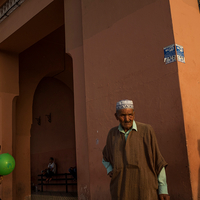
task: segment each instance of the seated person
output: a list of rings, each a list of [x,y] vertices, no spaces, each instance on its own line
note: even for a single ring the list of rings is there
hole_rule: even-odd
[[[56,165],[54,161],[54,158],[52,157],[50,157],[49,161],[48,168],[44,170],[42,170],[43,175],[47,176],[46,177],[46,181],[51,181],[52,180],[52,176],[56,173]]]
[[[74,167],[70,167],[69,170],[70,173],[73,177],[75,182],[77,179],[77,171],[76,166]]]

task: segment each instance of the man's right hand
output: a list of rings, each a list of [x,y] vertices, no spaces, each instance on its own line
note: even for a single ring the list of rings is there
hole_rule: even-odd
[[[112,171],[108,173],[108,175],[111,179],[113,175],[113,171]]]
[[[170,200],[170,196],[167,194],[160,194],[159,196],[160,200]]]

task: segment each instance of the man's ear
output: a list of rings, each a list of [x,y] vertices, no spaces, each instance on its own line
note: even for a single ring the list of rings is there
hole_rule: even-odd
[[[117,113],[114,114],[116,119],[119,120]]]

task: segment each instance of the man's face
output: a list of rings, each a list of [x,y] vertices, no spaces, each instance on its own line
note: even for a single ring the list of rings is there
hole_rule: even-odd
[[[130,109],[122,109],[117,111],[117,113],[115,113],[115,115],[116,119],[120,121],[120,123],[123,128],[125,132],[129,130],[132,127],[133,123],[134,118],[135,120],[135,115],[134,110],[129,108]]]

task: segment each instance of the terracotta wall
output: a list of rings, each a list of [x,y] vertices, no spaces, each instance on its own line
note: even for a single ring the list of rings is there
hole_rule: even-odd
[[[74,105],[76,140],[76,150],[79,180],[78,185],[79,199],[101,200],[110,198],[109,189],[109,179],[101,162],[102,158],[101,152],[105,144],[107,133],[112,126],[119,125],[114,117],[115,105],[118,100],[126,98],[134,100],[136,115],[136,120],[152,124],[155,129],[161,151],[168,163],[167,173],[169,189],[172,199],[178,199],[187,200],[191,199],[191,186],[189,170],[191,174],[193,197],[197,197],[199,182],[198,177],[199,163],[198,158],[199,126],[196,119],[199,119],[198,110],[198,51],[198,24],[199,12],[196,0],[174,0],[169,2],[157,0],[131,1],[114,1],[85,0],[81,1],[67,0],[61,1],[44,0],[42,4],[40,1],[27,1],[7,20],[0,24],[0,50],[20,53],[19,60],[20,67],[19,74],[20,95],[16,101],[17,111],[16,116],[15,155],[18,162],[14,175],[14,192],[15,200],[22,199],[30,194],[30,132],[32,120],[32,105],[35,89],[44,76],[55,76],[62,81],[74,92]],[[165,66],[163,59],[163,48],[175,42],[185,47],[186,64],[174,63]],[[38,43],[44,37],[65,23],[64,31],[58,28],[58,33],[51,35]],[[17,73],[15,73],[11,88],[17,88]],[[1,67],[3,78],[9,76],[12,70],[6,71]],[[5,83],[2,87],[2,92],[6,92],[5,87]],[[189,169],[188,154],[191,168]],[[13,98],[18,92],[14,91]],[[188,153],[185,145],[189,147]],[[7,115],[10,122],[11,116]],[[17,65],[15,60],[15,70]],[[6,64],[2,66],[12,66]]]
[[[5,180],[1,186],[3,195],[2,199],[18,199],[20,200],[26,197],[30,196],[30,131],[32,119],[32,102],[35,89],[40,80],[48,73],[56,73],[64,71],[64,61],[66,56],[64,54],[64,46],[63,44],[62,57],[62,65],[54,62],[50,63],[55,67],[51,67],[46,62],[45,68],[40,72],[32,70],[22,72],[23,70],[19,72],[19,65],[18,54],[20,53],[56,29],[63,25],[63,1],[58,1],[47,0],[43,1],[26,1],[5,20],[0,25],[0,53],[2,56],[1,62],[2,88],[2,92],[6,94],[6,88],[12,88],[8,91],[13,94],[12,100],[19,92],[19,85],[20,87],[20,98],[15,98],[13,102],[12,108],[13,116],[10,115],[10,107],[6,108],[3,104],[3,108],[8,110],[3,118],[7,122],[5,127],[11,124],[10,128],[12,131],[12,141],[7,136],[8,129],[6,129],[5,134],[2,130],[2,136],[7,143],[8,148],[12,146],[16,161],[16,167],[13,173],[13,180],[9,178],[9,184]],[[57,56],[60,52],[57,47],[55,47],[56,54]],[[21,80],[17,79],[20,73]],[[20,63],[25,60],[20,59]],[[65,37],[56,37],[60,39]],[[25,65],[23,68],[28,69]],[[55,12],[55,16],[51,14]],[[8,152],[12,152],[11,148]],[[50,46],[46,45],[47,49]],[[44,53],[39,55],[44,56]],[[71,76],[71,71],[68,76]],[[14,65],[12,63],[14,59]]]
[[[200,68],[199,70],[200,62],[199,58],[200,52],[199,48],[200,44],[199,38],[200,32],[199,21],[200,23],[200,18],[198,2],[195,0],[174,0],[170,1],[172,17],[173,29],[174,29],[175,43],[183,46],[184,50],[186,63],[185,64],[178,62],[178,69],[180,84],[182,103],[183,108],[184,124],[185,129],[186,133],[186,139],[188,151],[189,164],[190,168],[191,183],[193,196],[193,199],[196,200],[200,198],[200,158],[199,160],[200,152],[199,144],[200,138],[200,126],[199,122],[200,114],[200,92],[199,94],[200,86]]]
[[[187,200],[191,199],[191,192],[185,135],[181,97],[179,85],[178,68],[176,63],[165,65],[163,59],[164,57],[163,48],[174,43],[174,39],[169,2],[156,0],[136,1],[90,1],[82,1],[84,63],[85,77],[87,120],[90,175],[90,192],[92,200],[109,199],[109,179],[102,164],[102,150],[105,144],[107,134],[110,128],[119,125],[114,116],[116,102],[122,99],[133,99],[135,105],[136,119],[138,121],[151,124],[155,129],[159,145],[162,153],[169,165],[167,169],[167,177],[171,198]]]
[[[81,1],[68,0],[64,0],[65,26],[65,51],[70,54],[73,60],[73,76],[74,98],[74,106],[75,124],[76,146],[76,152],[77,164],[78,172],[77,170],[78,180],[78,192],[79,200],[87,200],[91,199],[90,194],[90,181],[89,179],[90,175],[89,164],[88,141],[88,134],[87,129],[88,127],[86,113],[86,105],[85,82],[85,71],[84,66],[83,47],[82,24],[82,20]]]
[[[63,25],[63,19],[64,21],[63,12],[63,0],[43,0],[42,2],[39,0],[30,0],[28,1],[24,1],[19,8],[14,11],[16,12],[11,13],[6,19],[1,22],[0,27],[0,50],[11,52],[20,53],[58,28]]]
[[[19,94],[18,80],[19,82],[18,71],[19,67],[18,62],[18,56],[15,54],[0,52],[0,80],[1,78],[0,85],[0,137],[1,153],[8,153],[14,156],[15,158],[15,153],[13,149],[13,143],[15,142],[15,138],[13,136],[13,123],[14,125],[13,116],[13,98]],[[4,177],[4,181],[3,183],[0,187],[0,198],[10,200],[13,198],[13,177],[14,173],[12,173]]]
[[[73,88],[73,80],[72,60],[69,55],[65,54],[64,48],[64,32],[60,35],[50,35],[45,42],[38,44],[28,51],[22,52],[58,28],[63,25],[63,1],[58,0],[56,1],[47,0],[43,1],[25,1],[16,11],[0,24],[0,50],[2,51],[20,53],[20,63],[22,67],[20,67],[20,72],[11,69],[8,74],[9,77],[14,74],[13,78],[7,78],[9,81],[2,87],[6,87],[13,84],[12,89],[20,87],[20,97],[14,99],[13,110],[14,119],[18,119],[13,122],[13,138],[16,140],[12,143],[9,139],[9,143],[13,148],[17,162],[14,174],[13,187],[14,194],[13,199],[20,199],[30,196],[30,182],[31,178],[30,173],[30,132],[32,120],[32,106],[33,96],[36,88],[41,79],[45,76],[54,76],[62,81],[72,90]],[[30,62],[30,60],[38,61],[39,58],[40,62],[34,70],[34,62]],[[20,83],[15,81],[15,76],[17,77],[20,73]],[[11,65],[1,65],[9,70]],[[2,71],[3,76],[2,80],[8,76]],[[6,62],[11,62],[11,59],[5,58]],[[6,186],[6,181],[5,180],[2,187]],[[34,54],[34,47],[38,53]],[[14,107],[17,107],[16,112],[15,111]],[[19,64],[17,61],[17,69]],[[10,116],[9,120],[13,120]]]

